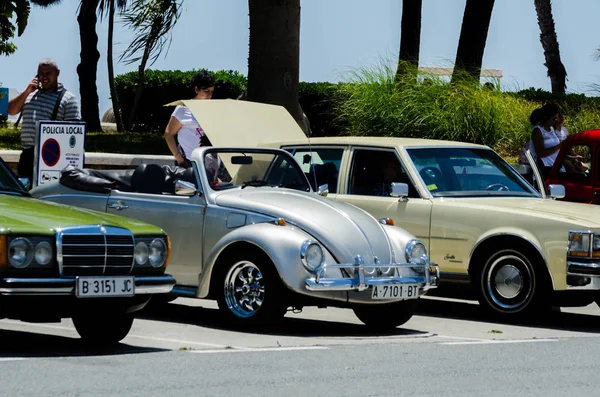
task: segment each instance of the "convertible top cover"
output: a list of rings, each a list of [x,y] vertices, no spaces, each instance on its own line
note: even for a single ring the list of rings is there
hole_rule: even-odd
[[[150,193],[157,194],[174,194],[175,180],[183,180],[196,184],[193,168],[186,168],[175,166],[152,164],[140,164],[137,168],[121,170],[106,170],[82,169],[72,166],[68,166],[61,171],[60,184],[76,190],[99,193],[107,193],[113,189],[128,192]]]

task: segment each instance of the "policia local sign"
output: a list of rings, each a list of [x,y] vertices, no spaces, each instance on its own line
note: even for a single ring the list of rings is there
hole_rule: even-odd
[[[35,151],[36,155],[33,186],[35,186],[57,181],[60,177],[60,171],[70,164],[79,168],[84,168],[86,126],[85,122],[43,121],[38,123],[38,138]]]

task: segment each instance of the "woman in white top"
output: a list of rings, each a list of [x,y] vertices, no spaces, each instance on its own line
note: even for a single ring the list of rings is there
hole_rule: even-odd
[[[530,121],[535,125],[532,130],[530,148],[530,150],[542,172],[545,180],[557,157],[561,142],[552,127],[558,118],[560,112],[557,106],[553,104],[547,104],[542,107],[540,112],[533,112]],[[540,120],[535,120],[534,114]]]
[[[184,106],[177,106],[171,116],[168,124],[166,128],[164,136],[168,146],[175,159],[177,165],[185,167],[190,167],[192,163],[187,159],[191,158],[191,154],[194,149],[201,146],[201,140],[205,134],[202,128],[189,109]],[[192,80],[192,86],[196,94],[193,99],[200,100],[211,99],[214,91],[214,76],[210,73],[203,70],[196,74]],[[176,135],[179,145],[175,140]]]

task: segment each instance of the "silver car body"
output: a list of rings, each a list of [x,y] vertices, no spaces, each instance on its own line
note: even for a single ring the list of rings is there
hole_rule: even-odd
[[[210,298],[213,292],[214,270],[225,252],[244,248],[246,243],[259,247],[271,259],[284,285],[297,294],[325,299],[339,304],[356,303],[380,304],[399,300],[372,300],[372,287],[377,284],[386,285],[419,284],[419,296],[437,285],[439,269],[426,258],[424,262],[412,263],[407,262],[407,252],[415,242],[415,237],[399,227],[381,223],[366,212],[354,206],[322,197],[312,191],[304,175],[298,167],[299,173],[306,183],[307,191],[265,186],[216,190],[211,188],[204,163],[205,155],[218,150],[228,150],[253,155],[268,153],[283,157],[299,166],[287,151],[276,149],[239,148],[197,148],[191,157],[196,181],[194,188],[188,189],[188,195],[172,194],[152,194],[112,190],[107,194],[88,192],[72,189],[58,183],[43,185],[33,190],[32,194],[41,199],[118,214],[161,226],[169,234],[172,245],[172,254],[168,271],[177,279],[174,293],[201,298]],[[316,242],[324,249],[325,257],[324,264],[312,272],[303,263],[302,248],[309,241]],[[188,185],[184,184],[177,187],[184,190]]]

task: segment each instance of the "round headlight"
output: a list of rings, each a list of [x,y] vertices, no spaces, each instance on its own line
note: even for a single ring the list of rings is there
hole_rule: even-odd
[[[136,264],[140,265],[144,265],[148,260],[149,254],[149,250],[148,245],[144,242],[138,242],[135,247],[134,250],[134,256]]]
[[[34,252],[33,247],[31,243],[28,239],[24,238],[16,238],[9,243],[8,252],[9,262],[12,267],[19,268],[24,268],[28,266],[32,261]]]
[[[406,246],[406,259],[409,263],[420,264],[422,265],[428,263],[428,256],[427,249],[421,241],[417,240],[410,240]]]
[[[303,245],[301,249],[301,260],[303,264],[309,271],[313,272],[324,263],[324,253],[322,247],[318,244],[312,241],[308,240]]]
[[[164,265],[166,260],[167,254],[167,247],[165,241],[162,239],[154,239],[150,245],[150,250],[149,257],[150,263],[153,267],[158,268]]]
[[[52,260],[53,252],[51,244],[47,241],[43,241],[36,245],[34,254],[36,262],[41,265],[47,265]]]

